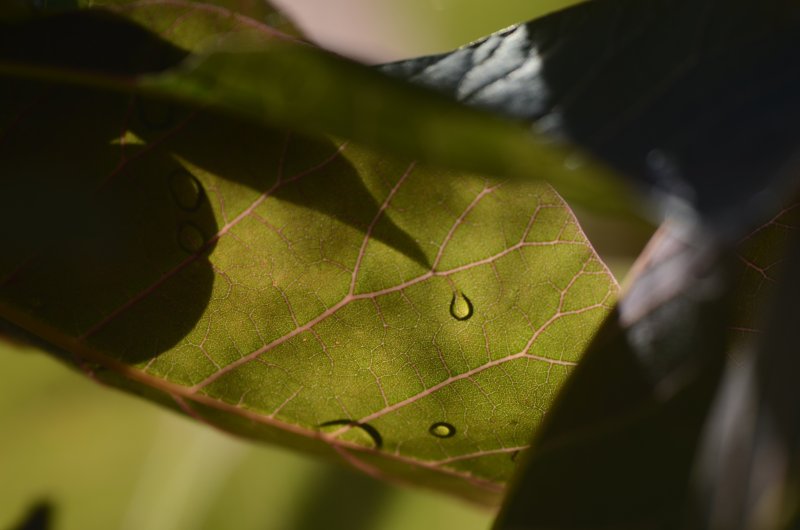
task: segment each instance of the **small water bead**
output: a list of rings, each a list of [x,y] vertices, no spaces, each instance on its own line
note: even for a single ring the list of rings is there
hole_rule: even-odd
[[[202,202],[204,194],[203,188],[199,181],[190,173],[184,168],[178,168],[169,175],[169,185],[171,194],[178,207],[187,212],[192,212],[198,209]]]
[[[474,309],[473,305],[469,298],[460,291],[456,291],[453,295],[450,305],[450,313],[456,320],[463,321],[468,320],[473,315]]]
[[[191,222],[183,222],[178,229],[178,244],[184,251],[190,254],[194,254],[200,251],[206,244],[206,239],[201,230]]]
[[[355,421],[347,419],[339,419],[325,422],[318,425],[318,427],[322,432],[333,433],[348,427],[352,428],[341,435],[342,439],[363,445],[371,445],[376,449],[381,449],[383,442],[382,437],[377,429],[370,425],[365,423],[359,423]]]
[[[454,426],[448,423],[444,422],[438,422],[431,425],[429,429],[429,433],[439,438],[450,438],[456,434],[456,430]]]

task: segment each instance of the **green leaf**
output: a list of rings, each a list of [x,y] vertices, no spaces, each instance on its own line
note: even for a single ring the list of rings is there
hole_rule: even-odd
[[[5,248],[0,263],[0,316],[55,347],[98,380],[136,392],[222,428],[253,438],[346,460],[372,474],[429,486],[487,503],[494,502],[514,469],[513,453],[526,445],[555,393],[616,298],[616,283],[592,250],[566,205],[546,184],[517,180],[501,180],[429,167],[337,140],[317,139],[246,124],[211,113],[144,98],[29,83],[5,83],[2,90],[3,137],[0,149],[1,194],[20,206],[3,210],[0,221]]]

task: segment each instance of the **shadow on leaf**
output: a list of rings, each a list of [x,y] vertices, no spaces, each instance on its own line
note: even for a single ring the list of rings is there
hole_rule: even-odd
[[[190,111],[171,104],[150,102],[150,114],[160,118],[187,119],[185,127],[165,144],[177,155],[206,172],[230,181],[238,182],[258,192],[270,191],[270,196],[302,208],[321,213],[358,231],[365,234],[379,211],[385,196],[376,197],[365,184],[364,178],[346,157],[339,155],[340,146],[326,138],[311,138],[254,125],[216,113],[200,112],[192,115]],[[427,269],[432,265],[416,240],[384,214],[374,226],[371,236]],[[134,127],[137,133],[151,141],[158,131],[141,123],[143,128]]]
[[[0,298],[15,311],[18,324],[40,326],[35,332],[45,338],[54,331],[78,339],[128,363],[142,362],[177,344],[195,326],[209,300],[214,275],[207,257],[218,229],[205,192],[193,186],[195,181],[169,153],[123,134],[132,109],[130,97],[20,83],[3,84],[4,135],[0,141],[0,195],[9,199],[0,213],[0,239],[5,247],[0,260]]]

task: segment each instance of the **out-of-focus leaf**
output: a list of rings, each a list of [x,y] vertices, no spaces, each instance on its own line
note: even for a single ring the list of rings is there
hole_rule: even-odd
[[[196,51],[206,46],[213,46],[220,36],[235,34],[247,36],[261,41],[273,39],[301,42],[302,33],[287,16],[264,0],[78,0],[78,7],[91,9],[104,8],[138,23],[176,45],[188,50]]]
[[[690,205],[729,237],[736,237],[779,206],[797,172],[799,144],[795,130],[800,114],[800,73],[785,66],[800,59],[800,6],[788,0],[718,2],[714,1],[606,0],[587,2],[540,19],[505,30],[451,53],[401,62],[384,67],[384,71],[439,90],[460,101],[534,123],[537,129],[578,145],[674,204]]]
[[[106,9],[117,12],[160,34],[165,38],[187,49],[194,49],[203,43],[203,36],[216,33],[246,32],[281,38],[298,39],[303,35],[294,23],[283,13],[266,0],[6,0],[0,8],[0,19],[23,19],[45,14],[63,13],[79,9]],[[73,40],[82,40],[86,36],[73,33]]]
[[[179,65],[170,62],[161,72],[144,75],[136,69],[125,75],[99,67],[75,69],[74,62],[62,60],[57,43],[74,36],[78,18],[97,16],[86,12],[61,14],[42,31],[42,21],[9,22],[3,32],[40,36],[50,54],[33,55],[8,40],[0,49],[0,73],[17,77],[32,77],[158,95],[192,104],[217,108],[262,124],[278,124],[297,130],[336,134],[388,152],[452,168],[489,174],[550,181],[566,199],[600,210],[635,213],[626,188],[609,172],[585,159],[579,164],[575,154],[520,124],[460,105],[441,95],[385,76],[371,68],[254,28],[239,19],[214,12],[162,13],[147,2],[130,4],[115,10],[118,16],[124,15],[156,31],[151,35],[161,46],[172,45],[193,53]],[[106,58],[116,52],[112,49],[96,48],[93,55]],[[188,24],[199,16],[203,20],[214,15],[222,21]],[[235,31],[226,31],[232,20],[240,22]],[[131,24],[122,18],[115,23],[124,28]],[[104,20],[105,31],[112,27],[110,20]]]
[[[94,377],[180,409],[202,421],[254,438],[347,460],[371,474],[426,485],[491,504],[515,467],[511,454],[526,444],[556,391],[615,300],[616,283],[594,253],[566,205],[547,185],[526,181],[497,181],[470,174],[436,169],[331,140],[312,139],[144,98],[29,83],[4,83],[0,195],[14,198],[16,206],[0,211],[4,250],[0,264],[0,316],[58,348]]]
[[[798,237],[798,205],[796,201],[742,241],[740,257],[744,270],[739,285],[743,287],[738,310],[740,322],[734,329],[741,334],[734,343],[736,355],[729,360],[723,382],[705,430],[703,449],[698,459],[697,488],[694,506],[695,526],[704,528],[727,529],[794,528],[800,521],[800,407],[795,376],[799,369],[796,352],[800,289],[796,274],[800,261],[800,241]]]
[[[734,335],[740,341],[751,341],[760,334],[765,321],[761,313],[773,292],[779,284],[779,271],[782,266],[789,243],[794,233],[800,229],[800,202],[793,201],[778,212],[768,221],[741,239],[737,246],[737,258],[740,263],[735,281],[737,285],[735,303],[733,327]]]

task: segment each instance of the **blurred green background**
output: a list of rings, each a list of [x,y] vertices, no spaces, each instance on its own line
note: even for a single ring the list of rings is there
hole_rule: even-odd
[[[53,528],[67,530],[116,529],[127,530],[258,529],[262,530],[351,529],[385,530],[455,528],[465,530],[488,528],[494,514],[437,494],[382,484],[336,465],[312,460],[285,450],[247,443],[115,390],[104,388],[39,352],[0,341],[0,477],[0,529],[14,528],[34,506],[44,503],[51,508]],[[568,0],[486,2],[481,0],[282,0],[292,14],[317,41],[336,50],[375,63],[419,54],[443,51],[520,20],[530,18],[575,2]],[[648,235],[646,227],[632,228],[619,221],[584,218],[585,227],[617,274],[623,274]]]
[[[274,0],[275,4],[283,7],[318,43],[347,55],[371,62],[384,62],[416,55],[443,52],[520,21],[531,19],[578,2],[580,0],[505,0],[501,2],[482,0]]]
[[[488,527],[492,514],[438,494],[386,485],[336,465],[312,460],[282,449],[252,444],[219,432],[137,398],[101,386],[40,353],[0,341],[0,478],[0,529],[14,528],[33,505],[45,501],[52,506],[53,529],[73,530],[102,529],[141,530],[239,529],[244,530],[378,529],[443,528],[476,529]]]

